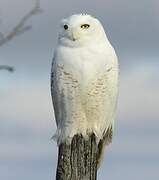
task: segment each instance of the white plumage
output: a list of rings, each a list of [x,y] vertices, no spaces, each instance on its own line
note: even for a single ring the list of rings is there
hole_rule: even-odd
[[[58,40],[58,44],[55,50],[52,66],[51,79],[51,89],[57,127],[56,135],[54,136],[59,144],[65,141],[69,143],[75,134],[80,133],[86,138],[92,132],[96,135],[99,151],[99,160],[100,158],[105,144],[109,144],[111,141],[114,122],[114,113],[116,105],[118,82],[118,64],[115,52],[108,40],[101,23],[95,18],[89,15],[73,15],[61,21],[60,31]]]

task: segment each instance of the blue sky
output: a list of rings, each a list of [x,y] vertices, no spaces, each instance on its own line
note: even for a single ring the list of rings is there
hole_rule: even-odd
[[[159,27],[158,14],[159,4],[157,0],[128,1],[124,0],[99,1],[93,0],[78,1],[70,0],[64,6],[62,0],[55,1],[43,0],[40,5],[44,9],[44,13],[31,19],[29,23],[33,25],[32,30],[18,37],[4,46],[0,48],[0,64],[4,64],[13,65],[17,70],[12,74],[2,71],[0,73],[0,179],[7,180],[12,178],[12,180],[28,179],[49,180],[54,178],[57,158],[57,145],[49,139],[55,131],[55,125],[52,105],[50,93],[50,66],[57,37],[59,23],[60,19],[74,13],[87,12],[97,17],[101,20],[109,38],[116,49],[119,58],[120,68],[120,82],[118,108],[116,118],[116,123],[113,143],[107,148],[104,161],[98,175],[100,180],[108,178],[112,180],[119,179],[127,179],[131,180],[138,179],[142,180],[159,179],[158,166],[159,168],[159,146],[158,142],[159,134],[159,113],[158,109],[159,105],[158,101],[159,97],[159,73],[158,69],[159,65],[159,35],[158,37]],[[6,35],[16,23],[33,5],[33,0],[15,0],[11,2],[7,0],[0,1],[0,30]]]

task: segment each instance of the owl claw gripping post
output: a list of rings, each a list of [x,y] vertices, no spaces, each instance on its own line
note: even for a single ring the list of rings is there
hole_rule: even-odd
[[[89,15],[73,15],[61,21],[60,30],[58,40],[58,44],[55,50],[52,66],[51,77],[51,90],[57,127],[56,134],[53,136],[56,138],[58,145],[65,141],[70,143],[75,134],[82,134],[86,139],[88,134],[93,133],[95,134],[98,145],[98,162],[99,164],[103,153],[104,147],[111,142],[112,138],[114,123],[114,112],[115,112],[118,87],[118,66],[117,57],[113,48],[108,40],[104,30],[99,20]]]

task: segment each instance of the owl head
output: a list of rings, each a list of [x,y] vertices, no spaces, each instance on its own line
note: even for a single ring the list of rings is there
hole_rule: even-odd
[[[58,40],[59,38],[59,43],[65,46],[69,46],[74,47],[82,46],[94,43],[96,44],[105,42],[105,39],[107,39],[103,27],[99,21],[99,20],[95,18],[90,15],[84,14],[76,14],[78,15],[73,15],[67,18],[63,19],[62,20],[60,24],[60,30]]]

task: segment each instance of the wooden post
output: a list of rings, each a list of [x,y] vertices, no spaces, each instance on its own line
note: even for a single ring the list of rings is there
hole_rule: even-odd
[[[58,161],[56,177],[56,180],[96,180],[97,176],[97,160],[96,162],[97,147],[95,137],[95,135],[93,134],[89,136],[88,140],[85,140],[82,135],[76,135],[74,136],[70,145],[68,145],[64,143],[59,146]]]

